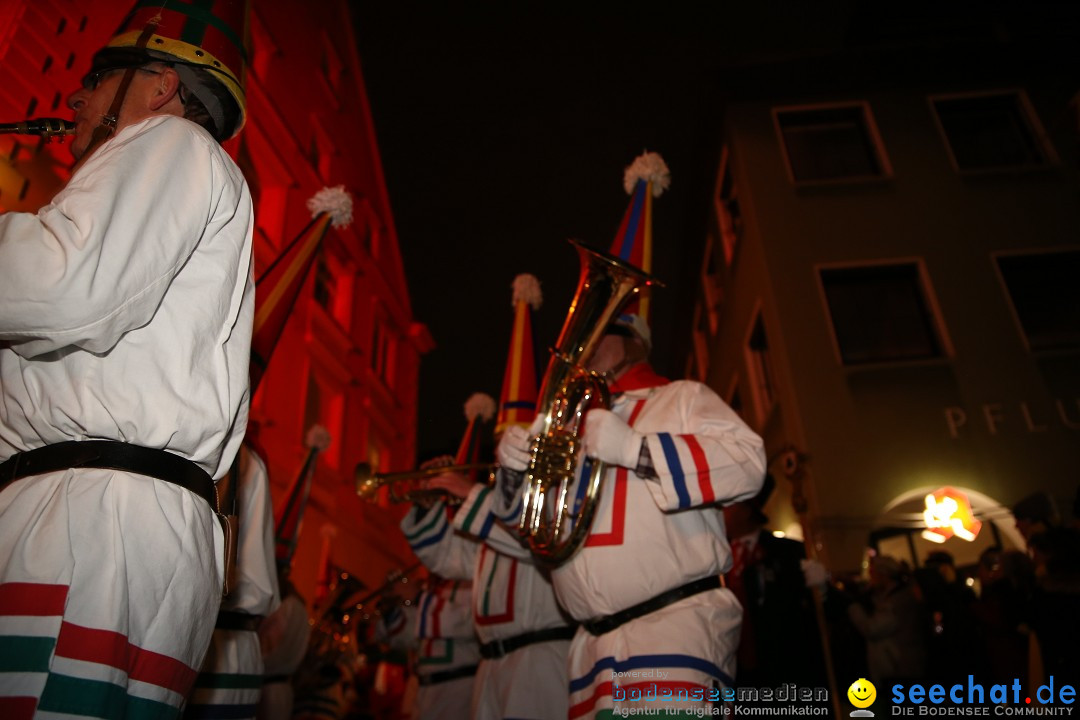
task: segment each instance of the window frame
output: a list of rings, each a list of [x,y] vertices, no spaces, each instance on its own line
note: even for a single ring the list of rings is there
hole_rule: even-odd
[[[943,144],[953,170],[959,175],[980,175],[1043,170],[1060,165],[1060,160],[1036,112],[1023,88],[999,88],[1001,89],[931,94],[927,96],[927,103],[936,128]],[[1017,107],[1034,144],[1043,155],[1044,162],[1040,164],[1008,165],[974,168],[961,168],[947,132],[939,114],[936,102],[944,100],[953,100],[1008,96],[1013,95],[1017,101]]]
[[[1011,291],[999,262],[1000,258],[1055,254],[1062,253],[1080,253],[1080,245],[1065,245],[1061,246],[1002,250],[991,252],[992,265],[996,276],[1000,284],[1016,329],[1025,348],[1030,354],[1038,356],[1047,356],[1070,355],[1080,353],[1080,347],[1054,348],[1033,348],[1030,339],[1022,321]]]
[[[949,362],[955,356],[948,330],[924,258],[916,256],[857,260],[814,264],[813,269],[825,320],[828,327],[835,360],[840,367],[846,370],[855,371],[868,368],[905,367]],[[877,268],[910,265],[915,267],[919,290],[924,303],[931,329],[935,332],[940,354],[934,357],[904,359],[900,358],[875,360],[853,363],[845,361],[840,339],[833,318],[825,281],[821,272],[831,270],[847,270],[863,268]]]
[[[795,187],[835,186],[836,185],[874,183],[891,180],[893,176],[893,168],[869,102],[865,100],[846,101],[778,106],[770,108],[775,132],[789,180]],[[857,108],[861,110],[864,129],[875,153],[881,170],[880,174],[856,175],[838,178],[812,179],[797,180],[785,138],[780,118],[782,113],[790,113],[844,109]]]

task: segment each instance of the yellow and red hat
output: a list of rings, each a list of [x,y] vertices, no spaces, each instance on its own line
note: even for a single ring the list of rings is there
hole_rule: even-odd
[[[536,414],[537,386],[531,313],[541,306],[542,296],[539,280],[531,274],[520,274],[514,278],[512,300],[514,311],[514,320],[508,357],[501,394],[495,432],[497,437],[511,425],[527,427],[531,424]]]
[[[247,53],[247,23],[250,0],[138,0],[112,39],[94,57],[90,75],[103,69],[131,67],[150,61],[172,62],[185,87],[205,105],[216,126],[210,132],[219,140],[226,140],[236,135],[244,125],[246,105],[244,89],[244,76]]]

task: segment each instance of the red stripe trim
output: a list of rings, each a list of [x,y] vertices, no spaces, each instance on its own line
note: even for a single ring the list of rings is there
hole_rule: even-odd
[[[0,716],[8,720],[31,720],[34,714],[37,702],[37,698],[31,697],[0,697]]]
[[[715,495],[711,483],[711,475],[705,453],[696,437],[688,434],[680,436],[687,446],[693,459],[698,477],[698,482],[704,504],[715,502]]]
[[[125,672],[130,679],[158,686],[186,696],[197,678],[197,670],[174,658],[133,645],[125,635],[112,631],[82,627],[68,622],[63,622],[57,641],[55,656],[113,667]]]
[[[11,582],[0,584],[0,616],[62,616],[64,612],[68,585]]]
[[[616,469],[614,496],[613,498],[611,528],[608,533],[590,533],[585,542],[585,547],[610,546],[615,546],[623,544],[626,518],[626,505],[628,470],[622,466]],[[631,412],[627,424],[632,428],[645,404],[644,399],[639,399]]]
[[[516,558],[509,558],[511,562],[509,574],[507,598],[503,614],[483,616],[479,614],[474,606],[474,622],[478,625],[491,625],[510,622],[514,619],[516,576],[518,562]],[[486,544],[482,546],[482,554],[487,554],[488,548]],[[481,556],[481,567],[483,562],[483,555]],[[481,594],[477,593],[477,599]]]

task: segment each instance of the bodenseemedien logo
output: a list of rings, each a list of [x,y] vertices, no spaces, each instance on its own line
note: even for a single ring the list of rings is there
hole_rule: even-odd
[[[874,702],[877,696],[875,687],[871,682],[864,678],[860,678],[850,685],[847,692],[848,700],[856,709],[850,713],[850,717],[874,717],[874,713],[866,708],[870,707]]]

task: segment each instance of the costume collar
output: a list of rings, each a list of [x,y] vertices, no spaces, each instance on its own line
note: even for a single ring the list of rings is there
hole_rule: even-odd
[[[645,389],[668,384],[669,380],[657,374],[647,362],[640,362],[631,367],[617,379],[609,383],[609,389],[613,395],[634,390]]]

